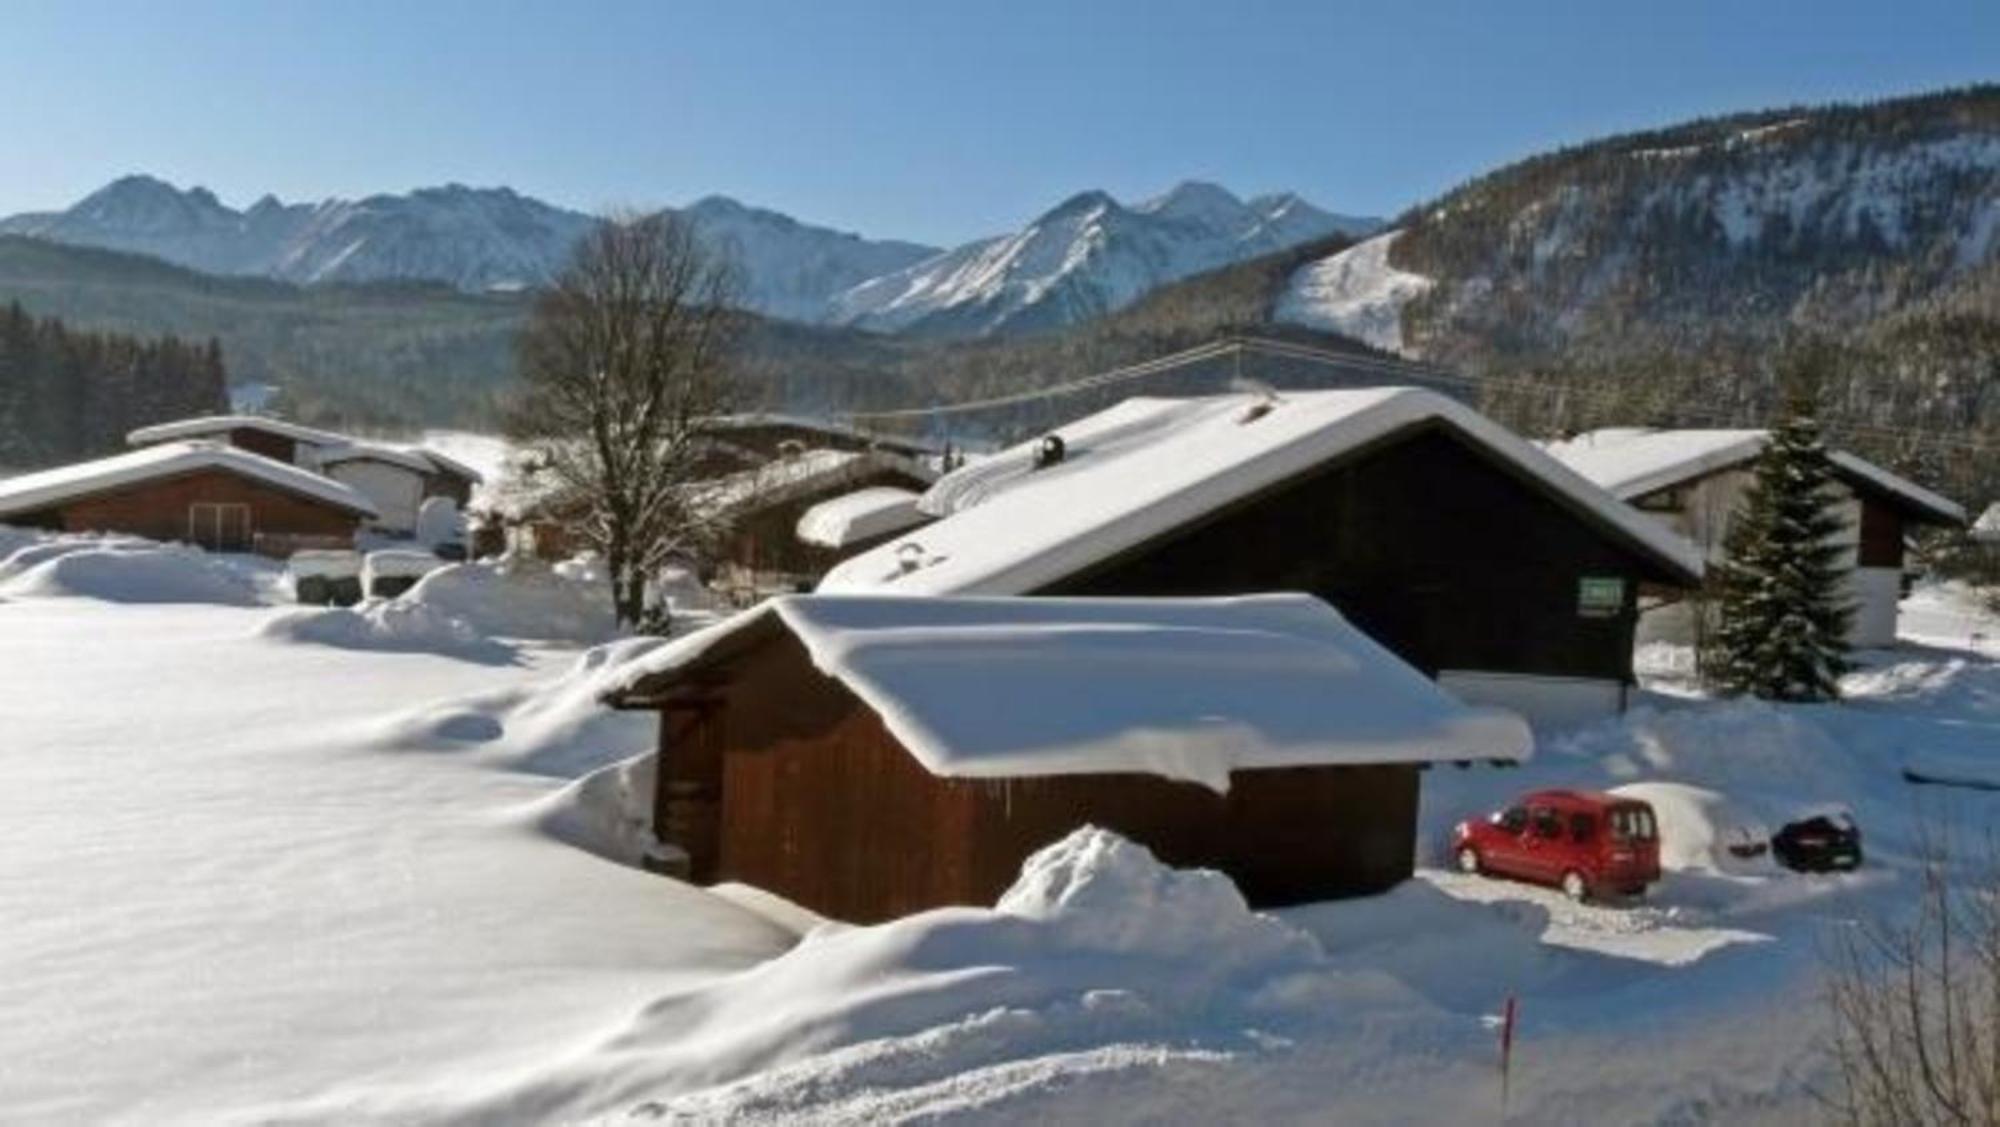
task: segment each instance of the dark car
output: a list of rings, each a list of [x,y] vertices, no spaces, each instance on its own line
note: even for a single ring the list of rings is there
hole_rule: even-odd
[[[1819,873],[1854,870],[1862,864],[1862,833],[1850,814],[1841,811],[1820,813],[1784,825],[1771,839],[1772,854],[1780,864],[1795,871]]]

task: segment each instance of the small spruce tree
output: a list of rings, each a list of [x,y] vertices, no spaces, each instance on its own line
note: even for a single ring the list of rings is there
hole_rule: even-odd
[[[1712,687],[1724,693],[1787,701],[1819,701],[1837,698],[1839,676],[1848,669],[1846,640],[1853,609],[1844,592],[1841,559],[1846,549],[1833,539],[1846,525],[1834,507],[1833,468],[1808,399],[1795,396],[1786,419],[1774,429],[1755,470],[1755,478],[1725,537],[1725,558],[1718,568],[1718,616],[1701,667]]]

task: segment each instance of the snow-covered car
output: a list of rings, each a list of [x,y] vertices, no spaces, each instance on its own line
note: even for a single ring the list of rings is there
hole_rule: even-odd
[[[1654,811],[1658,821],[1660,860],[1665,870],[1749,875],[1768,870],[1772,820],[1760,813],[1761,808],[1708,788],[1675,782],[1645,782],[1612,787],[1611,794],[1646,802]]]
[[[1792,870],[1806,872],[1850,871],[1859,867],[1863,858],[1861,830],[1849,811],[1842,809],[1828,809],[1815,812],[1785,825],[1770,839],[1772,853],[1779,863]]]
[[[1660,859],[1656,817],[1647,802],[1613,794],[1564,790],[1533,791],[1483,821],[1463,821],[1453,828],[1452,854],[1462,872],[1495,875],[1558,886],[1570,898],[1579,900],[1611,894],[1636,895],[1660,878]]]

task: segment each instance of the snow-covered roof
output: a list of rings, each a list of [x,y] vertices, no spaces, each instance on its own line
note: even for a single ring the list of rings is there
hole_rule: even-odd
[[[697,503],[709,509],[724,512],[760,509],[860,479],[878,472],[895,471],[916,482],[930,482],[936,474],[920,463],[895,453],[881,450],[856,451],[829,449],[811,449],[706,482],[698,490]]]
[[[315,446],[331,446],[347,444],[352,441],[345,436],[266,416],[252,415],[214,415],[188,418],[144,427],[131,431],[127,436],[127,444],[137,446],[184,439],[208,437],[239,429],[261,430]]]
[[[231,472],[365,516],[379,515],[366,496],[340,482],[227,444],[202,441],[184,441],[148,446],[110,457],[53,468],[0,481],[0,516],[34,511],[75,499],[149,481],[206,469]]]
[[[1499,457],[1665,567],[1690,578],[1702,574],[1703,560],[1696,546],[1572,472],[1537,448],[1463,404],[1421,388],[1386,388],[1285,393],[1274,401],[1252,393],[1185,399],[1135,398],[1057,430],[1067,446],[1064,460],[1043,469],[1033,468],[1038,439],[952,472],[925,493],[923,509],[948,518],[843,562],[823,580],[820,591],[876,591],[921,594],[1018,594],[1031,592],[1205,515],[1400,431],[1422,424],[1442,424]]]
[[[436,466],[423,451],[356,442],[348,442],[327,448],[320,455],[320,465],[329,466],[355,461],[373,461],[396,466],[426,477],[436,471]]]
[[[866,488],[821,502],[802,514],[796,526],[796,536],[804,543],[837,549],[898,532],[926,522],[929,518],[918,507],[919,494],[911,490],[885,486]]]
[[[2000,500],[1988,505],[1978,520],[1973,523],[1971,531],[1974,538],[1983,542],[2000,542]]]
[[[1684,429],[1604,428],[1544,446],[1552,456],[1624,500],[1631,500],[1752,461],[1760,455],[1771,433],[1763,429]],[[1897,500],[1930,519],[1963,524],[1966,514],[1958,504],[1846,451],[1831,450],[1829,459],[1851,481]]]
[[[472,484],[483,484],[484,476],[480,471],[462,461],[453,458],[429,446],[404,447],[408,452],[416,454],[428,460],[438,472],[461,478]]]
[[[803,595],[781,597],[636,658],[611,684],[606,700],[631,705],[781,626],[802,641],[815,667],[856,694],[929,772],[942,777],[989,778],[1144,772],[1227,791],[1230,772],[1241,769],[1527,758],[1534,743],[1525,722],[1509,712],[1465,706],[1310,595],[1279,594],[1217,599],[925,598]]]

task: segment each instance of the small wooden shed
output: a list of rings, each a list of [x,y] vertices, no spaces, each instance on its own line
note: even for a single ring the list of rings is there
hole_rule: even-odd
[[[1088,823],[1119,831],[1174,865],[1214,867],[1230,875],[1254,905],[1284,904],[1381,891],[1413,871],[1419,765],[1438,760],[1518,760],[1532,748],[1527,727],[1513,714],[1462,705],[1309,595],[1275,595],[1233,599],[986,599],[795,596],[776,599],[639,659],[605,697],[612,706],[660,713],[654,828],[661,841],[684,850],[693,880],[749,882],[833,917],[868,922],[941,905],[992,903],[1033,851]]]
[[[351,548],[360,523],[377,515],[371,502],[352,487],[229,444],[194,441],[162,443],[119,455],[19,476],[0,482],[0,522],[55,530],[120,532],[162,540],[179,540],[217,551],[255,551],[283,558],[298,549]]]

